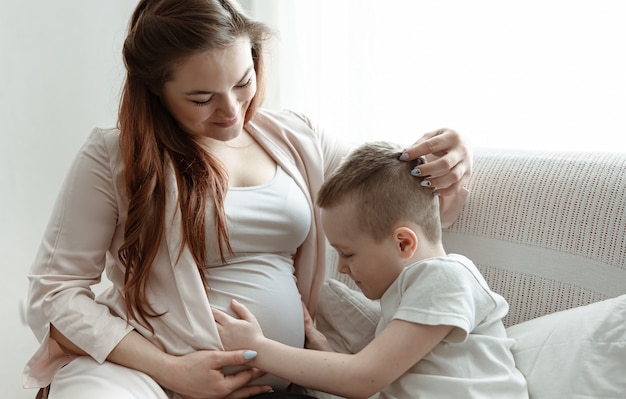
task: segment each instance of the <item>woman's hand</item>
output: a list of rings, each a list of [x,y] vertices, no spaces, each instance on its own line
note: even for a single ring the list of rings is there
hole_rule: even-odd
[[[245,365],[250,361],[244,357],[244,351],[231,351],[203,350],[194,352],[181,356],[170,355],[164,352],[137,332],[133,330],[122,339],[109,355],[107,360],[145,373],[154,379],[158,384],[179,394],[186,399],[241,399],[269,391],[271,387],[266,385],[254,386],[247,386],[250,382],[264,374],[260,370],[252,368],[241,371],[231,375],[224,375],[223,368],[227,366]]]
[[[272,387],[265,385],[246,385],[264,374],[260,370],[252,368],[241,371],[234,374],[225,376],[222,371],[223,366],[242,365],[250,361],[244,357],[244,351],[198,351],[179,357],[172,357],[171,361],[165,363],[161,383],[165,387],[178,393],[184,399],[242,399],[270,391]]]
[[[264,338],[261,327],[253,314],[242,304],[232,299],[231,306],[235,314],[241,319],[237,319],[217,309],[212,309],[214,318],[216,322],[219,334],[223,345],[226,350],[247,349],[253,349],[256,341]]]
[[[470,147],[456,131],[449,129],[440,129],[433,132],[427,133],[415,142],[411,147],[407,148],[400,159],[406,161],[413,160],[425,155],[428,161],[426,164],[419,165],[414,169],[419,169],[419,176],[426,177],[425,180],[430,182],[436,193],[442,196],[450,196],[459,193],[467,183],[472,173],[472,156]]]

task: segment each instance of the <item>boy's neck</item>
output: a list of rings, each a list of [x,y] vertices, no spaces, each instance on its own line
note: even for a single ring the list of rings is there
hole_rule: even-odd
[[[447,254],[441,242],[435,244],[427,243],[422,240],[418,248],[415,252],[411,258],[411,264],[428,258],[440,257],[448,255]]]

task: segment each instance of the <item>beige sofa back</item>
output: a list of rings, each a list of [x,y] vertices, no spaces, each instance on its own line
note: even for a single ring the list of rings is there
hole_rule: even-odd
[[[569,152],[548,152],[480,149],[475,152],[474,174],[469,184],[470,196],[458,220],[444,232],[444,243],[448,252],[458,252],[471,258],[478,266],[494,290],[507,298],[511,308],[504,324],[511,325],[549,313],[594,302],[626,293],[626,154]]]

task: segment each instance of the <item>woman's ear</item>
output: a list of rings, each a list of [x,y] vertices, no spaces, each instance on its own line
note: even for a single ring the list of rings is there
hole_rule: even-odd
[[[152,86],[148,86],[148,89],[151,93],[157,97],[161,98],[161,88],[159,88]]]
[[[411,258],[418,248],[419,242],[418,238],[416,234],[413,230],[408,227],[403,226],[401,227],[397,227],[394,231],[394,238],[401,257],[406,259]]]

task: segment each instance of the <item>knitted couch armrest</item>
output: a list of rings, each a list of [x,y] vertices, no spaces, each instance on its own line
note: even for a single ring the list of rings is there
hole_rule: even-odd
[[[564,152],[476,149],[474,173],[469,183],[470,195],[457,221],[444,231],[444,244],[448,252],[466,255],[475,262],[493,289],[507,299],[511,309],[505,321],[505,325],[513,325],[539,316],[617,296],[626,292],[626,153]]]

